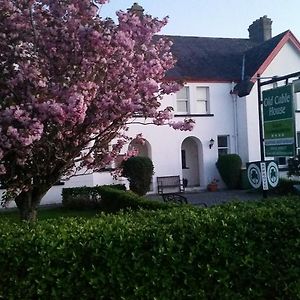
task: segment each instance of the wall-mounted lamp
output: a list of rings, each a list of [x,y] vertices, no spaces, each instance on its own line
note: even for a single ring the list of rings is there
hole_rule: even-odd
[[[213,138],[211,138],[209,142],[209,148],[211,149],[213,147],[214,143],[215,142]]]

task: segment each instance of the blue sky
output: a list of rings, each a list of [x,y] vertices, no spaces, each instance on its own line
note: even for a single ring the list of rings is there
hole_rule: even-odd
[[[144,7],[145,12],[160,18],[167,15],[169,16],[169,24],[160,32],[164,34],[179,35],[217,37],[249,38],[247,29],[252,22],[262,16],[266,15],[273,20],[272,31],[274,36],[286,30],[290,29],[300,41],[300,0],[203,0],[187,0],[183,1],[175,0],[142,0],[138,1],[118,0],[112,0],[107,4],[103,5],[101,12],[102,16],[114,17],[117,10],[125,10],[131,6],[133,2],[137,2]]]

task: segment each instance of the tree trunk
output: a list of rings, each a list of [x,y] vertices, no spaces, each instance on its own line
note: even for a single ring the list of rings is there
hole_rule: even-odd
[[[43,192],[39,190],[34,189],[26,192],[23,192],[15,198],[15,201],[20,213],[20,217],[22,221],[23,220],[31,222],[35,222],[36,220],[37,212],[37,208],[39,205],[43,196],[44,196],[47,191],[47,190]]]

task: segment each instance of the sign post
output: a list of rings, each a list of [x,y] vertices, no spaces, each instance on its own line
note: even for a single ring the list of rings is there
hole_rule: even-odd
[[[293,102],[293,85],[289,85],[289,79],[295,78],[300,79],[300,72],[296,72],[290,74],[278,77],[278,76],[271,77],[271,79],[261,82],[262,78],[257,74],[258,106],[259,112],[259,125],[260,147],[261,163],[266,163],[265,167],[259,167],[259,175],[265,174],[264,168],[266,167],[266,175],[269,176],[268,182],[271,187],[275,187],[278,183],[278,178],[273,174],[278,173],[278,168],[275,162],[269,164],[265,160],[265,156],[269,156],[273,157],[280,156],[295,156],[295,126]],[[285,81],[285,85],[274,89],[267,90],[262,93],[261,87],[276,83],[281,81]],[[294,82],[294,89],[297,93],[300,89],[300,82]],[[253,176],[252,183],[255,182],[256,170],[247,174],[249,176],[252,172]],[[263,197],[267,198],[267,190],[263,190]],[[264,125],[262,119],[264,116]]]
[[[293,89],[292,85],[287,85],[272,89],[263,91],[262,95],[264,127],[265,155],[270,157],[283,156],[295,156],[295,117],[293,105]]]

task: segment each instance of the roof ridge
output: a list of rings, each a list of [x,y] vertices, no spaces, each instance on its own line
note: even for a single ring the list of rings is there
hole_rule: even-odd
[[[161,37],[178,38],[185,38],[208,39],[215,39],[232,40],[239,40],[252,41],[248,38],[244,38],[228,37],[218,37],[200,36],[196,36],[180,35],[162,34],[158,34],[160,35],[155,35]],[[256,43],[256,44],[258,43],[254,42],[252,43]]]

